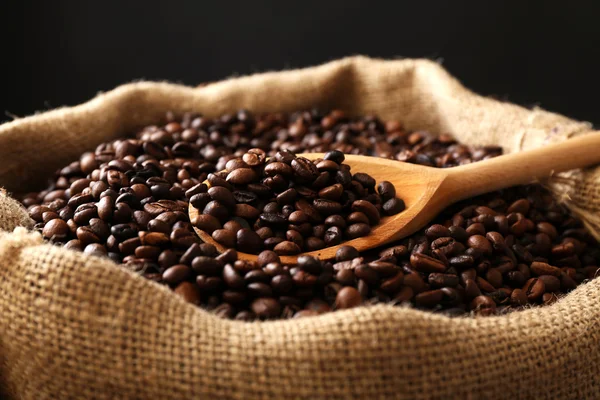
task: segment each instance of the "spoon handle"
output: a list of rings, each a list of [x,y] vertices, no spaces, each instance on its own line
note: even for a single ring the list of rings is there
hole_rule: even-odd
[[[575,138],[556,144],[551,144],[537,149],[510,154],[475,163],[448,169],[448,176],[444,183],[449,195],[456,201],[493,191],[513,186],[531,183],[550,177],[554,173],[585,167],[600,163],[600,131]]]

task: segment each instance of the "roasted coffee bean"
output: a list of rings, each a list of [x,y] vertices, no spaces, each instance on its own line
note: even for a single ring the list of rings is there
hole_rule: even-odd
[[[422,254],[416,253],[411,255],[410,260],[412,267],[421,272],[435,272],[442,273],[446,271],[446,265],[441,261],[435,258]]]
[[[394,215],[401,212],[405,210],[406,206],[403,200],[398,198],[393,198],[389,200],[388,200],[382,205],[382,209],[385,215]]]
[[[248,184],[257,180],[257,174],[253,169],[249,168],[239,168],[229,173],[226,178],[226,182],[237,185],[241,185]]]
[[[238,231],[236,235],[236,246],[240,251],[248,253],[255,254],[262,250],[262,242],[263,242],[256,232],[245,228]]]
[[[311,182],[315,180],[319,174],[319,172],[315,164],[309,160],[305,158],[301,157],[296,157],[291,162],[291,166],[296,175],[307,182]]]
[[[555,276],[549,275],[541,275],[537,278],[544,283],[545,291],[546,292],[556,292],[560,291],[561,286],[561,282],[560,279]]]
[[[455,287],[459,285],[459,280],[458,276],[450,274],[435,273],[431,273],[428,277],[428,282],[431,286],[435,288],[450,287]]]
[[[523,288],[524,291],[529,301],[534,301],[540,298],[546,290],[545,285],[543,281],[537,278],[530,278],[526,283]]]
[[[345,235],[350,239],[354,239],[360,237],[366,236],[371,232],[371,228],[368,224],[360,223],[356,223],[358,224],[353,224],[348,227],[345,231]]]
[[[162,274],[162,278],[165,283],[176,285],[179,283],[188,279],[192,276],[192,271],[187,265],[180,264],[174,265],[166,269]]]
[[[301,253],[302,249],[295,243],[291,241],[283,241],[279,243],[273,248],[274,252],[280,255],[293,255]]]
[[[370,224],[370,222],[368,218],[364,213],[360,212],[353,212],[348,216],[347,221],[348,224],[352,224],[361,223]]]
[[[294,169],[289,165],[285,163],[281,162],[273,162],[266,165],[264,169],[264,174],[271,177],[277,175],[277,174],[288,177],[292,176],[294,173]]]
[[[377,186],[377,190],[378,192],[381,196],[384,201],[386,201],[392,199],[396,197],[396,190],[394,186],[391,182],[387,181],[381,181]]]
[[[535,275],[551,275],[555,277],[561,277],[561,271],[559,268],[555,267],[543,262],[532,262],[530,268],[531,272]]]
[[[235,247],[236,241],[236,233],[232,231],[224,229],[218,229],[212,232],[212,238],[217,242],[226,247],[230,248]]]
[[[194,283],[184,281],[179,284],[175,287],[174,292],[183,298],[187,302],[194,304],[199,304],[201,300],[201,295],[199,287]]]
[[[352,205],[352,211],[357,212],[361,212],[367,216],[371,225],[376,225],[380,222],[380,217],[379,212],[372,203],[364,200],[356,200]]]
[[[336,226],[342,229],[346,228],[347,224],[346,220],[340,215],[331,215],[325,219],[325,225],[328,226]]]
[[[336,252],[335,258],[337,262],[344,261],[349,261],[358,257],[359,257],[359,253],[354,247],[350,246],[340,246]]]
[[[358,290],[352,287],[347,286],[342,288],[337,294],[335,300],[335,304],[336,308],[341,309],[346,309],[355,307],[359,306],[362,302],[362,297]]]
[[[231,191],[223,187],[216,186],[208,189],[208,194],[212,199],[212,200],[217,202],[223,206],[227,208],[231,208],[235,206],[236,200],[233,195]]]
[[[485,237],[481,235],[471,235],[467,241],[467,245],[472,248],[482,251],[485,255],[491,255],[493,250],[492,246],[489,240]]]
[[[53,219],[48,221],[44,227],[42,233],[45,238],[53,241],[60,242],[66,240],[70,232],[70,230],[66,222],[60,219]]]
[[[215,230],[223,228],[219,220],[213,216],[204,214],[199,214],[193,218],[191,222],[193,226],[194,226],[208,233],[208,234],[212,234]]]

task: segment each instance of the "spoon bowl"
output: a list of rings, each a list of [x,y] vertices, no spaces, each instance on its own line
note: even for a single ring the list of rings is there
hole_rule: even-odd
[[[431,198],[444,180],[446,175],[442,169],[430,168],[383,158],[354,155],[347,155],[344,163],[349,165],[352,171],[365,172],[372,176],[378,183],[386,180],[392,183],[396,188],[398,197],[405,201],[406,209],[395,215],[382,217],[380,223],[373,227],[369,235],[344,242],[340,245],[333,246],[314,251],[292,256],[279,256],[283,263],[295,264],[299,255],[307,255],[324,259],[334,258],[337,249],[342,245],[354,246],[359,251],[370,249],[415,232],[429,221],[424,218],[423,208],[428,204],[432,212],[436,212],[430,203]],[[194,228],[197,234],[203,241],[214,245],[220,253],[228,249],[214,240],[211,235],[195,227]],[[306,153],[297,155],[312,160],[324,158],[324,153]],[[238,259],[257,261],[257,255],[238,252]],[[190,220],[199,214],[198,210],[190,204],[189,209]]]
[[[349,165],[354,172],[363,172],[372,176],[377,182],[388,181],[395,185],[397,194],[405,203],[407,209],[395,215],[383,217],[378,225],[373,226],[369,235],[344,242],[338,245],[292,256],[279,256],[283,264],[295,264],[299,255],[307,255],[323,259],[333,259],[339,247],[343,245],[353,246],[360,252],[398,240],[416,232],[428,223],[444,208],[457,201],[485,193],[513,186],[531,183],[548,177],[557,172],[586,167],[600,162],[600,133],[593,133],[557,144],[552,144],[534,150],[510,154],[462,166],[443,169],[429,167],[376,157],[353,155],[346,155],[344,163]],[[214,245],[220,253],[228,249],[214,240],[210,234],[193,227],[201,240]],[[324,153],[307,153],[297,155],[312,160],[323,158]],[[256,261],[257,255],[238,252],[238,259]],[[190,221],[200,213],[190,203],[189,208]]]

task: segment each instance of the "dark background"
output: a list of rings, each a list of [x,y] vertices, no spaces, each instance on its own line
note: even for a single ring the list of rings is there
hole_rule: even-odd
[[[266,1],[168,1],[148,0],[143,2],[21,1],[4,0],[0,7],[2,47],[3,83],[0,93],[0,122],[58,106],[77,104],[120,84],[137,79],[168,80],[192,85],[240,74],[312,65],[348,55],[363,54],[380,57],[425,57],[438,60],[472,90],[527,106],[535,105],[600,125],[597,97],[600,93],[600,25],[598,21],[600,2],[588,1],[471,1],[385,1],[331,0],[292,2],[278,0]]]

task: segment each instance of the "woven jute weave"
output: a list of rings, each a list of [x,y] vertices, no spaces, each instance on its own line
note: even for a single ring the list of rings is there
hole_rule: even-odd
[[[497,317],[453,319],[411,309],[381,305],[331,313],[316,317],[287,321],[248,323],[223,320],[184,302],[168,290],[104,260],[45,244],[39,234],[26,230],[33,225],[24,210],[2,190],[0,202],[0,397],[11,399],[153,399],[225,398],[238,399],[347,399],[600,399],[600,279],[590,281],[552,305]],[[589,125],[538,109],[530,110],[478,96],[464,88],[439,65],[427,60],[385,61],[355,56],[308,69],[269,73],[227,80],[198,88],[163,83],[141,82],[121,86],[84,104],[20,119],[0,126],[0,185],[13,194],[39,188],[52,172],[98,144],[159,120],[166,111],[196,111],[212,117],[244,107],[255,112],[299,110],[317,106],[323,109],[340,108],[354,114],[374,113],[385,119],[399,119],[409,129],[427,129],[437,133],[450,132],[465,144],[501,144],[507,153],[527,149],[592,131]],[[597,237],[600,230],[600,168],[557,175],[547,184]]]

